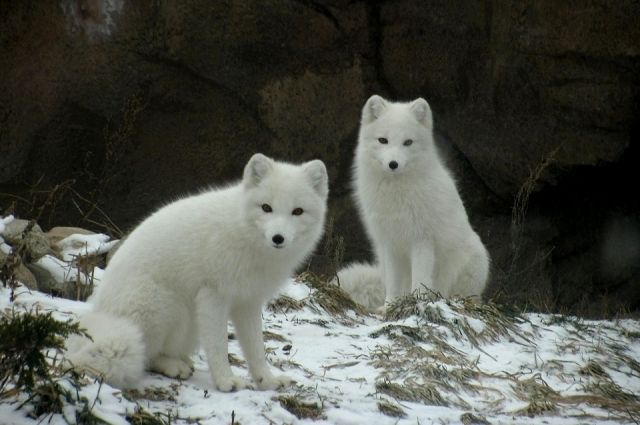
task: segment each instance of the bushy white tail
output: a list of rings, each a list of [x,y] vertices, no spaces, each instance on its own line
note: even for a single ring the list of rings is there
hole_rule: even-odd
[[[379,308],[384,306],[385,300],[385,290],[379,266],[365,263],[352,263],[337,272],[339,285],[351,296],[353,300],[373,311],[379,311]],[[455,296],[470,297],[480,301],[485,287],[489,269],[488,257],[486,253],[481,253],[469,257],[461,269],[456,280],[453,284],[440,289],[442,296],[447,297]]]
[[[353,263],[338,271],[338,280],[341,287],[344,290],[351,296],[353,300],[373,311],[384,305],[385,297],[385,289],[383,285],[379,268],[375,265],[364,263]]]
[[[124,388],[133,386],[143,377],[145,366],[145,347],[142,332],[138,326],[128,319],[100,312],[91,312],[80,318],[80,327],[86,329],[92,339],[76,335],[71,336],[66,343],[67,352],[65,358],[76,370],[85,372],[99,378],[103,378],[105,382],[115,387]]]

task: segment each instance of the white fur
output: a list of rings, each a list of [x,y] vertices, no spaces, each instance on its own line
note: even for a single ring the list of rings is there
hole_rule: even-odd
[[[351,263],[338,272],[338,279],[336,283],[351,296],[352,299],[358,303],[371,309],[382,306],[385,300],[385,290],[381,280],[380,272],[377,267],[366,263]]]
[[[361,277],[356,277],[353,269],[347,268],[340,271],[338,277],[347,290],[363,299],[362,294],[379,293],[382,282],[386,290],[385,302],[425,287],[438,292],[447,297],[455,295],[480,297],[485,287],[489,270],[489,256],[479,237],[472,228],[452,177],[439,156],[434,143],[432,114],[428,103],[422,98],[406,103],[392,103],[374,94],[364,106],[354,165],[354,182],[356,203],[375,252],[377,266],[357,266]],[[377,303],[379,295],[368,297]],[[388,140],[384,144],[379,142],[380,137]],[[392,161],[398,166],[394,169],[390,168]],[[406,140],[413,140],[409,146],[405,145]],[[369,308],[381,307],[368,303]]]
[[[92,297],[93,312],[80,319],[95,341],[69,341],[68,359],[79,369],[97,369],[109,383],[122,387],[129,386],[142,376],[144,367],[173,377],[186,378],[193,372],[190,357],[199,343],[204,348],[214,385],[223,392],[247,387],[245,380],[233,375],[228,361],[227,326],[229,318],[233,323],[253,380],[259,389],[273,389],[289,382],[289,378],[273,376],[266,362],[262,333],[262,306],[292,274],[313,249],[322,235],[328,194],[328,178],[324,164],[317,160],[301,165],[276,162],[260,154],[255,154],[246,166],[242,183],[179,200],[160,209],[145,220],[130,234],[111,260],[105,271],[102,283]],[[285,238],[278,249],[272,237],[277,234]],[[291,214],[296,207],[304,209],[301,215]],[[271,205],[272,212],[263,211],[262,204]]]

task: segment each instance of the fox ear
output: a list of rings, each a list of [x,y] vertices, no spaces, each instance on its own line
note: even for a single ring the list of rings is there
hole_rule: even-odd
[[[324,163],[320,160],[314,160],[304,164],[303,169],[307,176],[313,188],[318,194],[324,198],[328,195],[329,188],[328,187],[328,174]]]
[[[362,123],[365,124],[371,123],[380,117],[385,108],[387,103],[385,99],[378,95],[373,95],[366,102],[362,112]]]
[[[411,103],[409,107],[411,111],[419,122],[428,128],[433,128],[433,122],[432,113],[429,105],[426,100],[422,98],[418,98]]]
[[[273,167],[273,160],[262,154],[256,153],[251,158],[245,167],[243,177],[244,184],[248,187],[255,187],[269,174]]]

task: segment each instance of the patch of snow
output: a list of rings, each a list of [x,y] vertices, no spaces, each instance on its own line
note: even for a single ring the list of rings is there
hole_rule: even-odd
[[[87,276],[67,262],[59,259],[51,255],[45,255],[33,263],[40,266],[49,272],[56,282],[69,282],[76,281],[77,277],[80,282],[87,282]]]
[[[306,285],[302,284],[288,284],[280,290],[279,295],[283,295],[291,298],[297,301],[300,301],[306,299],[310,296],[311,292],[311,288]]]
[[[640,373],[628,365],[613,362],[608,352],[598,347],[619,344],[619,353],[640,362],[640,322],[635,320],[613,321],[591,321],[572,318],[561,320],[554,316],[527,313],[517,330],[530,340],[511,335],[476,346],[435,324],[428,324],[414,317],[388,323],[377,316],[360,316],[355,320],[342,320],[317,309],[308,307],[301,310],[278,313],[264,309],[264,330],[282,336],[284,341],[269,339],[265,342],[269,362],[276,373],[286,374],[296,381],[295,386],[278,391],[245,390],[233,393],[219,393],[213,389],[204,351],[193,354],[195,372],[188,380],[180,381],[148,372],[138,385],[138,389],[159,388],[172,396],[164,400],[136,400],[148,411],[171,415],[171,423],[184,424],[190,420],[205,425],[229,425],[233,413],[237,424],[359,424],[459,424],[465,411],[484,416],[493,425],[505,424],[586,425],[633,423],[633,416],[616,416],[605,408],[585,404],[559,405],[558,409],[531,417],[517,413],[529,403],[516,397],[515,383],[528,381],[545,384],[562,395],[582,395],[591,378],[578,372],[591,359],[616,367],[605,369],[614,382],[630,394],[640,395]],[[373,363],[378,353],[390,352],[389,361],[402,361],[401,355],[417,348],[431,353],[439,349],[430,339],[412,341],[406,344],[389,336],[373,334],[388,325],[421,326],[428,331],[448,335],[447,343],[473,366],[478,375],[467,379],[479,389],[474,393],[458,387],[443,395],[448,399],[455,397],[469,405],[465,409],[450,402],[448,406],[432,406],[427,403],[400,401],[375,389],[385,371]],[[19,288],[14,302],[9,301],[9,289],[0,288],[0,311],[12,307],[27,309],[35,307],[55,312],[55,317],[62,319],[75,318],[89,308],[86,303],[66,300]],[[125,413],[133,411],[137,402],[127,401],[119,389],[91,383],[81,389],[81,395],[96,401],[92,412],[112,424],[126,424]],[[276,397],[290,395],[323,407],[324,419],[297,418],[280,404]],[[0,403],[0,413],[3,423],[36,425],[39,421],[28,418],[9,403]],[[451,309],[446,302],[437,301],[437,305],[446,319],[466,319],[473,330],[480,333],[488,326],[482,320],[462,315]],[[281,293],[297,300],[308,299],[311,291],[306,285],[290,281]],[[407,415],[403,418],[388,417],[379,411],[378,404],[382,400],[400,407]],[[51,424],[73,423],[73,410],[51,417]],[[233,339],[229,341],[229,352],[243,361],[243,356],[237,340]],[[452,372],[456,367],[433,361],[430,365]],[[247,375],[246,366],[233,366],[234,374]],[[407,378],[388,376],[395,383]],[[414,360],[427,363],[423,357]]]
[[[61,251],[63,260],[68,261],[73,261],[76,257],[90,255],[99,255],[107,252],[119,241],[115,240],[110,241],[108,236],[104,234],[91,234],[87,235],[79,234],[73,234],[61,240],[57,244]]]
[[[13,215],[9,215],[5,217],[0,217],[0,236],[5,231],[6,225],[13,221],[14,220],[14,216]]]

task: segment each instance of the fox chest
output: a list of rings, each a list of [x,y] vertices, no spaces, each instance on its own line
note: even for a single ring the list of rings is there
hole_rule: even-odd
[[[429,211],[428,199],[423,195],[405,188],[387,187],[381,187],[376,190],[367,190],[360,191],[360,201],[363,218],[369,231],[388,240],[409,241],[417,237],[421,238],[433,231],[432,216]]]

